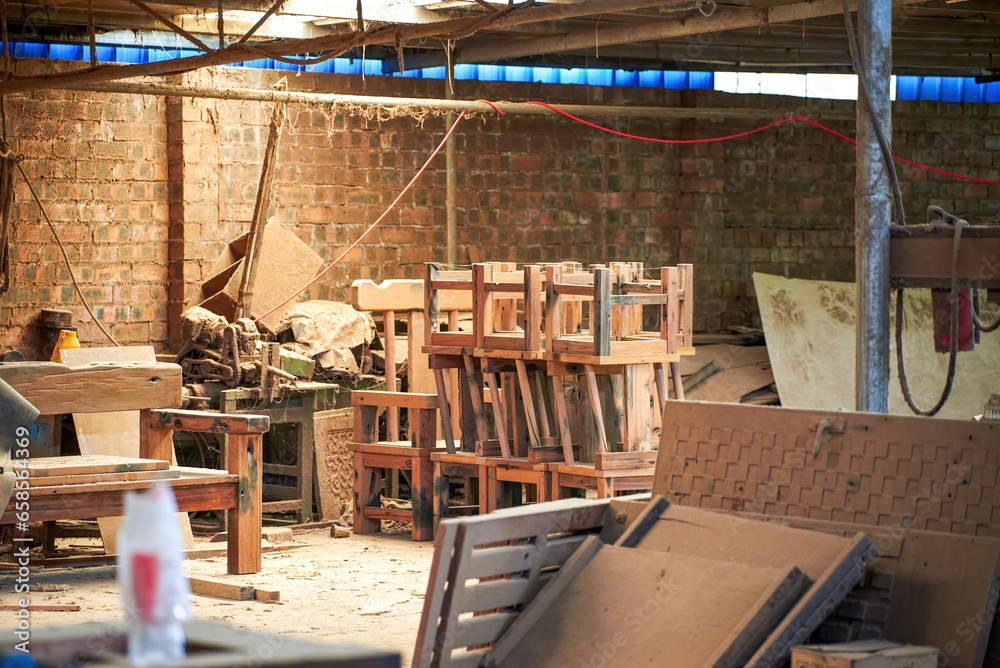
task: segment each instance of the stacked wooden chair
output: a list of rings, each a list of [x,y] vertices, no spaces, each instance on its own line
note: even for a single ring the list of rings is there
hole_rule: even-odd
[[[583,269],[575,263],[517,268],[507,263],[475,264],[471,270],[445,272],[430,264],[424,286],[427,318],[426,351],[435,374],[443,418],[458,410],[463,427],[460,448],[445,429],[446,453],[434,453],[437,508],[445,515],[448,474],[472,475],[478,469],[481,513],[516,503],[522,483],[537,502],[574,494],[571,489],[595,490],[599,498],[651,487],[655,454],[649,451],[655,385],[656,404],[661,410],[667,399],[665,372],[669,367],[677,398],[684,398],[676,365],[681,354],[692,354],[693,274],[691,265],[663,268],[657,281],[642,280],[642,265],[625,263]],[[472,291],[472,331],[459,332],[449,316],[447,330],[442,329],[441,296],[445,290]],[[442,370],[456,368],[463,379],[449,399]],[[643,307],[658,308],[657,331],[643,331]],[[611,403],[616,439],[608,437],[604,404]],[[583,331],[583,305],[588,305],[588,329]],[[586,395],[588,406],[580,410],[575,399]]]

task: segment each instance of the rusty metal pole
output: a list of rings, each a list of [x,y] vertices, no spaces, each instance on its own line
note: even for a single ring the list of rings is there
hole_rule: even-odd
[[[446,155],[446,232],[447,264],[451,266],[457,265],[457,214],[455,198],[456,194],[456,175],[455,136],[446,143],[445,149]],[[450,61],[446,69],[447,74],[446,81],[446,99],[454,99],[454,64]],[[448,114],[446,127],[450,127],[455,121],[455,114]]]
[[[887,139],[891,134],[890,81],[891,71],[891,0],[860,0],[858,7],[858,40],[861,60],[876,118],[871,118],[859,95],[857,107],[856,244],[856,410],[866,412],[887,413],[890,370],[890,296],[888,271],[889,257],[889,227],[891,208],[889,175],[878,143],[873,124],[877,123]]]

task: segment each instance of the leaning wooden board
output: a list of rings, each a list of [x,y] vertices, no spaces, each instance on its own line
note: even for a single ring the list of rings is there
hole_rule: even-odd
[[[647,510],[619,540],[617,544],[661,552],[716,559],[753,566],[796,565],[809,577],[813,584],[755,653],[747,665],[756,668],[769,668],[786,664],[792,646],[802,643],[824,620],[826,616],[847,594],[860,578],[866,565],[873,559],[877,551],[872,541],[862,534],[846,538],[748,519],[734,515],[669,504],[661,497],[656,497]]]
[[[601,547],[560,595],[498,666],[556,667],[585,665],[626,666],[650,665],[651,658],[662,668],[728,668],[741,665],[803,591],[808,579],[796,568],[768,568],[629,548]]]
[[[138,410],[123,410],[111,412],[72,412],[81,453],[85,455],[108,455],[137,458],[139,454],[140,426]],[[72,348],[61,352],[62,360],[70,366],[118,362],[156,362],[155,352],[151,346]],[[122,517],[98,518],[105,551],[109,554],[116,553],[117,534]],[[187,550],[195,546],[187,513],[178,513],[178,522]],[[174,407],[170,401],[174,397],[169,397],[163,406],[144,406],[148,408],[159,408]],[[177,465],[176,457],[172,451],[171,465]],[[176,399],[180,399],[180,391],[178,387]]]

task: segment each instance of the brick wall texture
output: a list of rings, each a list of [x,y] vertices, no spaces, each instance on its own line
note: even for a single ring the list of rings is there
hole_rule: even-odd
[[[556,116],[489,115],[464,119],[456,132],[459,263],[475,258],[523,262],[640,260],[651,268],[684,261],[696,263],[696,330],[720,331],[731,325],[760,325],[750,277],[755,270],[801,278],[852,280],[854,147],[800,122],[720,144],[663,145],[610,136]],[[253,208],[272,105],[252,102],[47,91],[7,98],[8,127],[100,319],[124,343],[151,343],[163,351],[177,336],[171,325],[225,243],[247,229]],[[278,157],[272,212],[329,261],[384,211],[442,138],[447,120],[441,116],[369,119],[343,107],[292,105]],[[739,133],[789,113],[814,118],[852,136],[854,103],[686,91],[457,82],[459,98],[731,109],[715,119],[590,118],[621,132],[657,137],[690,139]],[[442,154],[376,232],[306,295],[311,298],[344,299],[350,280],[421,276],[422,262],[445,260],[445,160]],[[13,290],[0,301],[0,348],[20,348],[31,355],[37,342],[36,318],[41,308],[70,308],[84,344],[100,344],[102,337],[78,303],[51,236],[22,181],[17,192],[12,250]],[[945,169],[1000,181],[1000,105],[895,103],[893,147],[900,155]],[[1000,213],[1000,187],[967,183],[905,167],[899,176],[910,218],[919,220],[930,203],[977,221]],[[442,81],[291,73],[291,90],[422,97],[443,97]],[[267,88],[287,73],[234,67],[185,75],[191,84]],[[774,109],[749,118],[746,109]]]

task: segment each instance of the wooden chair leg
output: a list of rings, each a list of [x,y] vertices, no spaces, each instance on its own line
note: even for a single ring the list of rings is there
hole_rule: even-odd
[[[604,499],[608,498],[612,495],[613,489],[612,485],[610,485],[608,479],[600,476],[597,480],[597,495],[599,499]]]
[[[443,468],[441,463],[435,461],[433,464],[433,473],[434,495],[433,499],[434,525],[435,533],[440,520],[450,518],[449,493],[449,489],[450,481],[449,477],[442,472]]]
[[[381,485],[377,469],[366,467],[364,463],[364,455],[360,452],[354,452],[354,497],[353,520],[353,532],[359,534],[370,534],[380,531],[380,521],[365,518],[363,512],[364,507],[379,507],[373,503],[380,505],[380,499]]]
[[[550,497],[551,493],[550,473],[546,471],[538,471],[538,482],[536,486],[537,490],[537,503],[543,503],[552,500]]]
[[[239,477],[236,507],[228,510],[228,572],[234,574],[247,574],[261,572],[261,552],[262,454],[262,443],[260,435],[230,435],[228,447],[228,472]]]
[[[680,400],[685,400],[684,390],[678,362],[670,362],[669,365],[671,378],[674,389],[675,399]]]
[[[434,535],[434,515],[433,511],[434,483],[433,469],[429,458],[416,456],[412,460],[411,491],[411,502],[413,523],[412,536],[413,540],[432,540]]]
[[[560,443],[562,447],[564,459],[567,464],[574,464],[574,458],[572,448],[572,439],[570,425],[569,414],[563,390],[563,378],[559,376],[552,376],[553,399],[555,419],[558,428]]]
[[[587,392],[591,408],[595,420],[597,424],[598,434],[598,446],[601,452],[608,452],[609,450],[606,432],[603,417],[603,410],[597,385],[595,369],[590,365],[585,365],[585,376]]]
[[[558,500],[568,498],[568,496],[565,492],[564,488],[560,486],[560,474],[556,471],[552,471],[550,475],[550,500]]]

